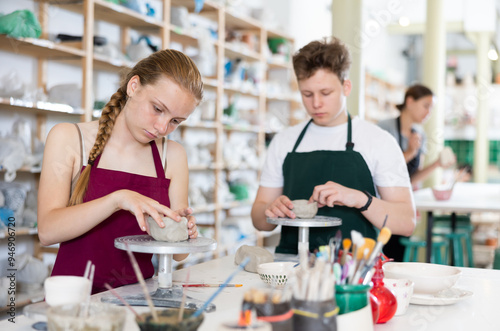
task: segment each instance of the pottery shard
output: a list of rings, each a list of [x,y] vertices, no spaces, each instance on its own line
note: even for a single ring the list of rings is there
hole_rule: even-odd
[[[186,217],[182,217],[180,222],[177,222],[170,218],[166,217],[161,218],[165,224],[165,228],[160,228],[154,219],[149,216],[147,220],[150,230],[150,234],[155,240],[159,241],[176,242],[183,241],[188,239],[188,229],[187,225],[188,221]]]
[[[317,214],[318,208],[317,202],[308,203],[310,201],[301,199],[302,200],[293,200],[292,203],[294,207],[292,210],[296,217],[306,219],[314,218]]]
[[[237,249],[235,256],[235,263],[238,265],[244,261],[246,257],[249,257],[250,259],[249,263],[243,268],[249,272],[257,273],[257,265],[264,263],[273,262],[274,260],[273,256],[270,252],[265,249],[261,247],[257,247],[253,246],[244,245]]]

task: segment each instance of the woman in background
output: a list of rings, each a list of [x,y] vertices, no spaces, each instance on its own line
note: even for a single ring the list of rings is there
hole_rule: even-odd
[[[397,141],[402,150],[407,166],[413,188],[416,187],[432,173],[438,167],[451,166],[454,162],[447,164],[441,164],[441,157],[425,167],[422,167],[424,160],[426,137],[424,132],[420,125],[425,122],[431,111],[433,104],[433,93],[428,87],[419,84],[415,84],[406,91],[403,104],[395,106],[400,112],[400,116],[382,121],[378,123],[379,126],[389,132]],[[396,261],[402,261],[404,250],[404,246],[400,244],[399,239],[402,236],[393,235],[390,240],[384,247],[384,252],[388,257],[392,258]]]

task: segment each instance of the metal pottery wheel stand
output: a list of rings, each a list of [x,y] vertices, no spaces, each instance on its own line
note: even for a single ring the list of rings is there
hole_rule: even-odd
[[[159,263],[158,272],[158,289],[151,294],[151,298],[155,306],[176,308],[180,307],[183,294],[183,290],[182,286],[172,286],[172,264],[173,254],[181,254],[203,252],[215,250],[217,244],[215,240],[201,237],[180,242],[167,242],[157,241],[148,235],[139,235],[116,238],[114,243],[115,247],[119,249],[126,250],[126,243],[132,252],[158,254]],[[131,306],[146,306],[148,305],[144,295],[125,296],[124,298]],[[205,302],[186,296],[185,308],[196,310],[202,306]],[[118,304],[122,304],[119,300],[113,297],[103,297],[102,301]],[[215,304],[210,304],[204,311],[210,312],[215,310]]]
[[[342,220],[340,218],[327,216],[316,216],[315,218],[307,219],[302,219],[298,218],[294,219],[286,218],[267,218],[267,222],[271,224],[287,226],[298,227],[299,240],[298,243],[298,252],[309,252],[309,227],[330,227],[339,226],[342,224]]]

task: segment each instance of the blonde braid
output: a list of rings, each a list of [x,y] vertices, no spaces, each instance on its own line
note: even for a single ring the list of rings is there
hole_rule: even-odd
[[[70,206],[82,203],[87,190],[91,169],[96,159],[102,152],[111,134],[116,119],[126,102],[126,95],[121,88],[113,94],[109,101],[103,109],[99,122],[99,127],[95,142],[89,154],[88,164],[81,174],[76,184],[68,205]]]

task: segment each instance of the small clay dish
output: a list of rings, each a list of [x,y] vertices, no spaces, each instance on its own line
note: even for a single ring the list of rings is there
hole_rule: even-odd
[[[195,310],[184,309],[182,321],[178,322],[179,309],[177,308],[165,309],[167,310],[158,311],[158,317],[159,321],[155,323],[150,312],[139,315],[145,319],[141,321],[136,318],[136,321],[141,331],[193,331],[197,330],[204,320],[204,315],[202,314],[195,318],[192,317],[195,311]]]
[[[318,207],[317,202],[315,202],[309,203],[309,201],[304,199],[301,199],[297,200],[293,200],[292,203],[294,207],[292,210],[296,216],[296,217],[304,219],[308,219],[313,218],[315,217],[318,211]]]

